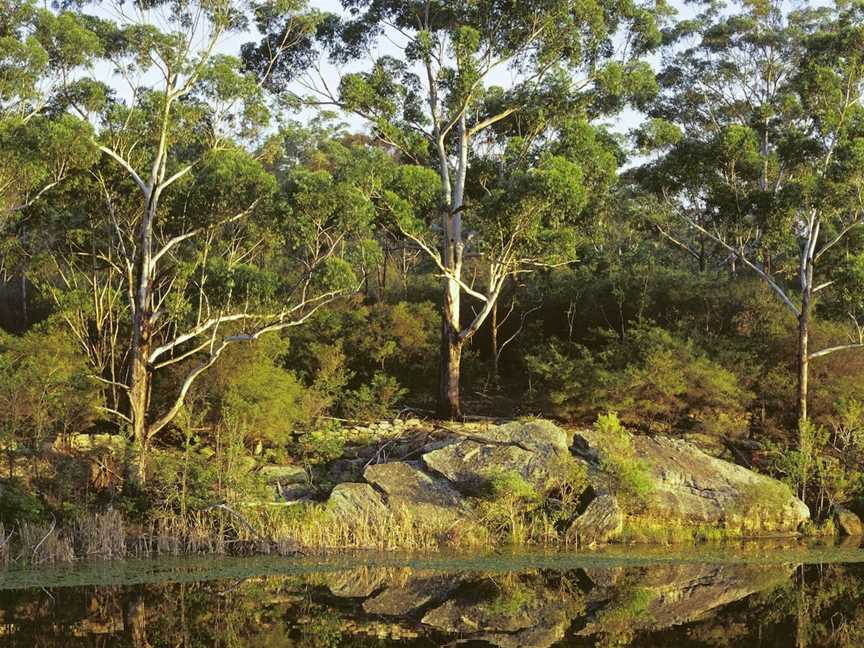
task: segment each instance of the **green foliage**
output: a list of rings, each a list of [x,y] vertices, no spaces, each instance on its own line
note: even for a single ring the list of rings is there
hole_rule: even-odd
[[[335,421],[321,422],[312,429],[301,435],[294,450],[307,468],[312,465],[326,463],[342,456],[346,440],[346,436],[339,423]]]
[[[864,478],[862,474],[862,456],[857,444],[858,440],[855,430],[860,423],[860,407],[855,403],[840,402],[838,406],[834,435],[825,427],[808,420],[799,431],[799,444],[795,447],[784,447],[774,443],[768,443],[767,450],[771,468],[802,499],[810,505],[813,520],[823,520],[835,506],[845,504],[864,493]]]
[[[343,412],[350,418],[358,420],[374,420],[386,417],[393,412],[396,405],[408,391],[401,387],[394,377],[378,372],[373,375],[371,382],[360,385],[357,389],[348,391],[344,397]]]
[[[490,528],[495,535],[509,537],[511,543],[516,545],[525,543],[528,536],[528,516],[542,505],[542,495],[516,471],[494,470],[484,475],[487,481],[488,493],[481,507],[481,513],[484,525]]]
[[[11,471],[17,454],[36,453],[43,442],[56,435],[88,428],[98,417],[101,402],[99,389],[88,373],[87,362],[69,336],[63,330],[48,326],[30,331],[21,337],[0,333],[0,372],[3,376],[0,386],[0,433]]]
[[[184,514],[189,511],[202,509],[218,501],[219,495],[216,487],[218,483],[218,470],[215,464],[212,450],[204,446],[190,442],[187,447],[180,449],[155,450],[150,459],[150,475],[142,495],[145,502],[150,505],[156,504],[160,507]]]
[[[17,479],[0,480],[0,518],[8,525],[26,522],[35,522],[41,519],[44,514],[44,504],[31,490],[28,486]]]
[[[208,391],[208,398],[219,398],[218,410],[226,420],[245,431],[245,437],[251,441],[263,441],[276,446],[285,444],[296,427],[308,425],[316,412],[311,408],[306,387],[294,374],[281,366],[280,360],[286,349],[286,344],[274,337],[246,349],[240,348],[234,349],[224,365],[214,376],[214,391]],[[202,388],[210,385],[202,384]]]
[[[557,415],[582,421],[604,409],[618,410],[625,425],[651,432],[667,433],[689,429],[717,436],[739,436],[747,429],[749,416],[746,408],[752,396],[739,385],[737,376],[700,352],[691,341],[681,339],[658,326],[638,325],[631,328],[624,340],[607,335],[601,338],[606,347],[592,354],[586,347],[576,344],[564,345],[554,342],[526,358],[529,369],[540,378],[548,389],[548,401]]]
[[[549,475],[540,489],[528,482],[520,473],[510,470],[502,470],[494,467],[484,472],[484,492],[477,505],[484,525],[491,533],[493,537],[503,539],[513,544],[560,542],[569,525],[577,514],[581,496],[588,485],[587,473],[584,465],[568,455],[549,459],[545,467]]]
[[[548,462],[549,477],[544,486],[547,506],[550,502],[550,498],[555,500],[556,506],[551,512],[551,518],[556,525],[567,525],[577,516],[581,498],[589,485],[586,465],[568,454],[564,456],[557,456]]]
[[[745,489],[739,493],[740,503],[738,510],[732,512],[726,526],[737,527],[744,533],[760,530],[770,531],[778,527],[782,520],[784,511],[794,497],[788,485],[771,480],[760,479],[753,482]]]
[[[633,447],[631,435],[621,424],[615,411],[599,416],[595,424],[595,429],[601,437],[600,464],[605,473],[610,475],[614,483],[614,490],[618,495],[620,502],[625,508],[637,510],[643,506],[653,489],[650,467],[645,460],[638,457]]]

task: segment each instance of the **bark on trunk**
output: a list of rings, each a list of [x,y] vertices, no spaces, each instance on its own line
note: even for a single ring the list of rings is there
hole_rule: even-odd
[[[490,331],[491,341],[491,350],[490,348],[491,358],[492,384],[497,391],[499,385],[500,373],[499,362],[498,335],[498,304],[497,299],[492,306]]]
[[[798,363],[798,418],[799,432],[808,419],[808,391],[809,369],[809,304],[803,304],[799,320]]]
[[[812,247],[808,242],[808,248],[805,253],[801,275],[802,292],[799,319],[798,364],[798,412],[799,439],[808,418],[808,406],[809,354],[809,332],[812,304],[813,266]],[[811,235],[815,237],[818,233],[818,226],[815,234]]]
[[[440,374],[438,413],[439,417],[446,420],[461,420],[460,376],[461,356],[463,342],[459,339],[460,323],[460,286],[451,279],[445,279],[445,290],[442,323]]]
[[[146,344],[133,349],[133,354],[129,395],[133,442],[137,458],[134,478],[140,485],[146,481],[146,458],[148,435],[147,415],[149,406],[151,383],[151,376],[147,366],[147,353]]]
[[[442,338],[442,356],[440,379],[440,395],[438,407],[438,416],[444,420],[462,420],[460,389],[460,377],[462,344],[449,335]]]
[[[152,382],[152,374],[148,365],[152,339],[151,305],[152,301],[152,262],[153,252],[152,229],[156,211],[156,202],[151,202],[155,194],[151,191],[145,193],[144,202],[145,215],[138,236],[141,253],[137,271],[137,290],[135,296],[131,358],[130,386],[130,409],[134,446],[137,453],[137,470],[134,478],[141,485],[146,481],[146,456],[148,436],[148,422],[147,418],[150,402]]]
[[[813,264],[812,249],[813,245],[808,241],[801,272],[801,282],[802,286],[801,307],[799,317],[798,366],[798,423],[799,449],[805,461],[809,463],[808,455],[812,450],[809,446],[809,441],[805,441],[805,429],[808,419],[809,346],[809,329],[812,306]],[[809,467],[802,476],[801,490],[799,497],[804,501],[807,493]],[[811,236],[814,241],[818,235],[818,225]]]

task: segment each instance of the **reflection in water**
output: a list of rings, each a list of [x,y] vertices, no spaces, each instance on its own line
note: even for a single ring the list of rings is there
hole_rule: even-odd
[[[123,586],[94,586],[0,591],[0,646],[56,648],[70,646],[149,648],[174,647],[276,648],[281,647],[488,645],[506,648],[561,646],[815,646],[864,646],[864,565],[665,564],[609,568],[545,569],[493,573],[384,567],[367,567],[308,575]]]

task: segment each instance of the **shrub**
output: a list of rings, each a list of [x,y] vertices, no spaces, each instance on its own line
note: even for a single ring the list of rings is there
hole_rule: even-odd
[[[537,490],[516,471],[496,470],[486,473],[487,485],[487,492],[480,505],[481,515],[484,524],[497,536],[508,536],[513,544],[524,544],[528,538],[527,528],[528,516],[540,507],[543,500]]]
[[[547,507],[551,509],[551,515],[553,520],[557,525],[568,524],[577,516],[581,497],[589,485],[586,466],[571,456],[567,455],[558,457],[548,463],[550,476],[545,485],[544,491]],[[554,508],[550,507],[551,503],[555,504]]]
[[[791,489],[785,484],[766,479],[761,479],[750,484],[739,494],[739,505],[737,510],[731,512],[727,525],[731,528],[737,527],[743,532],[773,531],[782,521],[783,514],[792,497]]]
[[[43,518],[45,514],[43,502],[17,479],[11,479],[0,482],[0,519],[6,522],[35,522]]]
[[[605,410],[616,410],[626,426],[654,433],[693,431],[720,436],[741,435],[749,426],[748,406],[753,396],[740,386],[737,377],[697,349],[693,342],[684,340],[657,326],[639,325],[633,327],[624,339],[607,334],[600,335],[600,350],[592,353],[582,345],[552,343],[526,359],[529,370],[540,379],[547,391],[547,404],[555,415],[572,420],[585,420]]]
[[[308,474],[310,466],[332,461],[342,456],[346,441],[346,435],[339,422],[335,421],[319,421],[318,425],[300,436],[292,451],[302,462],[307,469]]]
[[[362,385],[355,390],[349,391],[345,396],[342,411],[348,418],[365,421],[385,418],[391,415],[396,405],[408,391],[401,387],[396,379],[381,372],[376,372],[370,382]]]
[[[800,429],[798,447],[787,447],[771,442],[766,444],[770,470],[776,474],[802,499],[811,507],[815,519],[821,519],[836,505],[845,503],[862,491],[862,474],[859,463],[855,459],[854,445],[835,447],[832,443],[831,435],[825,427],[807,421]]]
[[[96,382],[89,377],[86,359],[71,336],[45,325],[19,337],[0,333],[0,443],[4,447],[10,476],[14,472],[15,458],[23,454],[35,456],[41,453],[42,443],[56,435],[88,428],[97,418],[100,396]],[[38,474],[40,466],[39,461],[32,461],[28,475],[34,467]]]
[[[601,436],[601,444],[600,459],[601,467],[611,478],[620,503],[626,508],[639,508],[644,505],[653,488],[649,467],[645,461],[636,456],[632,443],[632,437],[621,424],[615,411],[598,417],[594,427]]]

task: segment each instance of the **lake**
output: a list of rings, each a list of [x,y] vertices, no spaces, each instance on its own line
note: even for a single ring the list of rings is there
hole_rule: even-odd
[[[363,646],[499,646],[503,648],[562,646],[845,646],[864,647],[864,553],[855,541],[837,546],[811,546],[781,540],[769,542],[725,544],[684,549],[621,547],[582,553],[506,552],[481,555],[441,555],[416,556],[368,554],[328,558],[160,559],[78,564],[46,570],[16,569],[0,573],[0,647],[202,647],[249,648]]]

